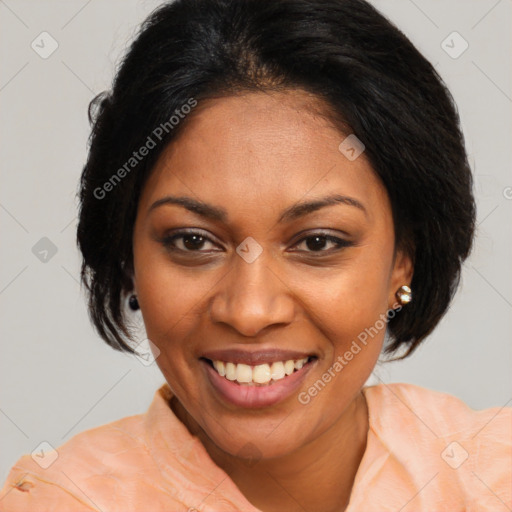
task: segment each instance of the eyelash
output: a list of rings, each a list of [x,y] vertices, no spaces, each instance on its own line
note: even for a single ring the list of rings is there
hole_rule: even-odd
[[[183,237],[196,235],[202,237],[204,241],[214,244],[214,242],[200,231],[190,231],[180,231],[163,238],[161,242],[166,249],[170,251],[176,252],[196,254],[204,254],[209,251],[193,250],[186,250],[177,248],[174,244],[175,240],[185,238]],[[352,242],[320,232],[315,232],[295,242],[294,247],[310,239],[317,237],[336,244],[338,246],[331,250],[325,250],[311,251],[313,250],[301,251],[312,254],[324,255],[321,253],[329,254],[354,245]]]

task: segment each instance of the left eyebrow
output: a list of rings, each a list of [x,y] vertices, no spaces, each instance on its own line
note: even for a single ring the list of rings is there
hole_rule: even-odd
[[[337,194],[326,196],[326,197],[310,201],[300,202],[286,209],[279,218],[278,223],[289,222],[325,207],[340,204],[356,207],[362,211],[367,215],[367,211],[361,202],[354,198],[347,196]]]

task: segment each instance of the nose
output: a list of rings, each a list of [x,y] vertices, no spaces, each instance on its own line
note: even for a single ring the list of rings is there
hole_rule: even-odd
[[[213,322],[229,325],[243,335],[249,337],[254,337],[270,326],[285,325],[292,323],[295,310],[293,295],[288,287],[278,276],[276,269],[271,269],[263,252],[254,262],[248,263],[236,255],[232,268],[220,282],[213,299],[210,303],[210,317]]]

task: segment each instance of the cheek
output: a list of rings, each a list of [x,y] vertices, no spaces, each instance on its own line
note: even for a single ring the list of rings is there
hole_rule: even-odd
[[[314,317],[313,321],[324,330],[327,338],[345,344],[350,341],[349,338],[357,337],[359,333],[372,326],[386,313],[388,304],[390,270],[392,261],[392,252],[383,247],[381,251],[371,250],[367,247],[359,247],[336,270],[330,271],[297,273],[294,278],[290,273],[290,287],[300,291],[306,313],[311,312]]]
[[[147,336],[160,350],[156,362],[174,394],[183,403],[197,402],[199,398],[196,388],[193,384],[196,378],[197,364],[191,349],[195,332],[205,314],[200,311],[202,298],[206,292],[208,285],[204,276],[200,279],[191,278],[175,268],[164,258],[155,258],[150,256],[145,260],[140,258],[137,276],[137,292]]]
[[[318,411],[322,419],[314,426],[320,431],[337,418],[348,405],[369,378],[381,353],[386,331],[388,266],[377,260],[368,265],[360,266],[361,260],[357,264],[330,278],[321,291],[311,298],[309,311],[315,314],[315,323],[328,343],[325,352],[325,360],[321,362],[320,371],[307,383],[298,396],[299,403],[307,406],[313,418],[313,411]]]
[[[197,324],[201,316],[200,314],[205,294],[208,290],[209,279],[203,275],[200,280],[182,276],[181,272],[173,271],[166,265],[155,265],[149,270],[145,271],[137,282],[137,287],[140,305],[149,338],[154,338],[156,344],[170,346],[175,345],[186,336],[188,331],[192,328],[192,324]],[[214,280],[209,287],[213,286]]]
[[[169,342],[178,339],[174,330],[180,326],[180,320],[186,316],[187,309],[191,309],[189,304],[194,298],[188,295],[190,288],[181,286],[178,272],[172,272],[172,268],[154,244],[140,241],[134,244],[134,261],[136,290],[148,338],[159,348],[160,354],[157,360],[158,365],[169,364],[165,361]],[[173,351],[176,356],[175,360],[181,357]]]
[[[302,288],[315,291],[308,295],[308,303],[304,308],[312,314],[314,323],[328,342],[322,367],[322,379],[329,382],[329,390],[318,397],[317,407],[325,407],[333,409],[331,400],[338,402],[340,407],[345,403],[341,397],[348,398],[362,386],[369,377],[381,353],[387,326],[386,318],[389,289],[389,278],[392,261],[392,247],[384,243],[379,246],[380,250],[371,250],[367,247],[359,247],[339,270],[319,279],[317,274],[309,279],[302,275]],[[306,388],[306,401],[310,393]],[[314,396],[317,391],[313,388],[311,391]]]
[[[193,268],[180,267],[172,263],[164,248],[159,246],[152,241],[139,237],[134,244],[134,263],[136,288],[140,306],[149,335],[151,330],[156,339],[161,338],[167,332],[172,336],[172,331],[180,326],[182,322],[187,320],[187,315],[194,315],[194,309],[199,305],[201,296],[211,287],[208,272],[199,272]]]

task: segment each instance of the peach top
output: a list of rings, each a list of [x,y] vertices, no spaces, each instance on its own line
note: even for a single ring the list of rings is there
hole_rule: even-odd
[[[166,383],[156,393],[147,413],[128,417],[79,433],[57,449],[58,457],[53,452],[22,456],[12,468],[0,496],[0,512],[32,511],[73,512],[165,512],[259,512],[246,499],[226,473],[213,462],[198,439],[190,434],[169,406],[171,391]],[[512,511],[512,408],[492,408],[480,411],[473,410],[456,397],[409,384],[396,383],[364,387],[369,413],[369,429],[366,450],[357,472],[347,512],[485,512]],[[50,464],[45,470],[39,466]]]

